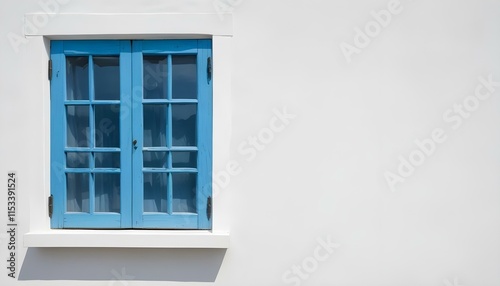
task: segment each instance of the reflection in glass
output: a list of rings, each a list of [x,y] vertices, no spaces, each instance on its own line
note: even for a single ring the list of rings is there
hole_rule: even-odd
[[[167,152],[143,152],[143,159],[144,163],[143,167],[150,168],[167,168]]]
[[[180,56],[172,56],[172,99],[197,99],[197,78],[196,59],[196,55],[184,55]]]
[[[66,152],[66,164],[67,168],[89,168],[89,153],[85,152]]]
[[[165,56],[144,56],[143,61],[143,83],[144,99],[167,99],[167,60]]]
[[[68,100],[89,100],[89,81],[88,60],[88,56],[82,57],[66,57],[66,91]]]
[[[144,212],[167,212],[167,173],[144,173]]]
[[[175,168],[196,168],[197,164],[197,153],[195,152],[172,152],[172,167]]]
[[[89,174],[85,173],[66,173],[67,187],[67,193],[66,210],[69,212],[89,212]]]
[[[114,173],[95,173],[95,212],[120,212],[120,174]]]
[[[95,129],[95,147],[120,147],[120,128],[119,109],[118,105],[95,105],[94,110],[95,108]]]
[[[172,104],[172,142],[173,146],[196,146],[196,104]]]
[[[93,57],[94,77],[94,82],[95,100],[120,100],[120,78],[119,61],[119,57],[114,57]]]
[[[118,152],[96,152],[94,156],[95,156],[95,167],[98,168],[120,168],[120,153]]]
[[[90,147],[88,136],[89,132],[89,106],[66,106],[67,130],[67,147]]]
[[[167,105],[144,105],[144,143],[143,141],[145,147],[159,146],[166,147],[166,128],[167,118],[166,120],[167,112]]]
[[[189,212],[196,213],[196,173],[172,173],[173,181],[173,212]]]

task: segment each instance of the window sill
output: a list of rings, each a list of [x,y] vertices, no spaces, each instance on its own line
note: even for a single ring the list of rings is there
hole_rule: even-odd
[[[229,233],[221,232],[202,231],[148,230],[47,230],[49,231],[31,232],[24,234],[24,247],[93,247],[116,248],[229,248]]]

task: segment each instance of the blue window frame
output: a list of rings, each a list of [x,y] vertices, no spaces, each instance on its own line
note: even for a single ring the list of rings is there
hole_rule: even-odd
[[[51,41],[52,76],[51,85],[51,192],[53,200],[51,228],[88,228],[211,229],[212,117],[211,40],[110,40],[106,41]]]

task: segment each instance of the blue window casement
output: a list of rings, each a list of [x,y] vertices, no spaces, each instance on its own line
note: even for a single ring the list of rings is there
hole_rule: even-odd
[[[52,74],[51,79],[51,164],[52,228],[103,228],[110,229],[131,228],[154,229],[211,229],[212,120],[211,44],[211,40],[124,40],[90,41],[51,41]]]

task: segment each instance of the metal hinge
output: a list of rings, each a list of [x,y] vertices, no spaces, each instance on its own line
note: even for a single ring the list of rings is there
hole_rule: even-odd
[[[209,220],[211,219],[212,211],[212,199],[210,195],[207,199],[207,216]]]
[[[207,77],[210,81],[212,78],[212,64],[211,57],[208,57],[207,60]]]
[[[49,82],[52,78],[52,60],[49,60],[48,63],[48,76]]]
[[[48,197],[48,213],[50,218],[52,218],[53,210],[53,197],[52,195]]]

